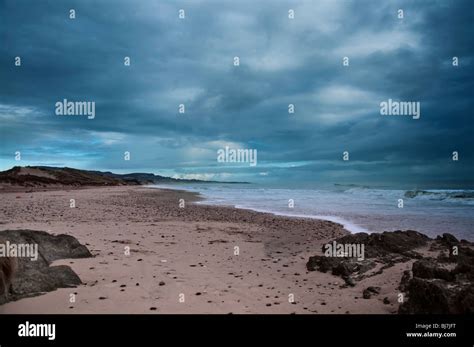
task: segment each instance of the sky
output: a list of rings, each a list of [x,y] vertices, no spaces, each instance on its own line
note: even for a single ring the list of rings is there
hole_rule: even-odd
[[[474,188],[473,86],[474,66],[474,4],[471,0],[369,1],[333,0],[311,1],[220,1],[96,0],[66,1],[0,0],[0,169],[5,170],[17,165],[44,165],[119,172],[148,172],[181,178],[272,183],[354,184],[443,188]],[[420,118],[415,120],[409,115],[380,115],[380,103],[386,100],[420,102]],[[258,151],[258,164],[218,162],[217,151],[227,146],[231,149],[250,149]],[[55,104],[63,100],[95,102],[95,117],[57,114]],[[288,104],[294,104],[294,113],[288,113]],[[179,113],[179,104],[185,105],[185,113]],[[21,57],[21,66],[15,66],[16,57]],[[130,57],[130,66],[124,64],[124,57]],[[130,160],[124,160],[124,152],[130,152]],[[453,56],[458,58],[458,66],[453,66]],[[458,152],[458,161],[453,160],[453,151]],[[21,152],[20,160],[15,160],[15,152]],[[346,150],[350,160],[342,160]],[[289,18],[290,9],[294,11],[294,18]]]

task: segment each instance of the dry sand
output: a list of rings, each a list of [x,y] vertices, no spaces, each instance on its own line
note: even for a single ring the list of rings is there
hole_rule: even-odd
[[[326,221],[283,217],[226,207],[208,206],[192,203],[199,199],[197,195],[189,192],[125,186],[119,187],[33,192],[0,193],[0,229],[31,229],[72,235],[88,247],[95,257],[86,259],[63,260],[53,263],[70,265],[85,284],[75,288],[62,289],[0,306],[0,313],[334,313],[394,313],[398,310],[397,289],[403,270],[411,269],[411,263],[398,264],[379,275],[359,281],[355,287],[341,288],[345,282],[339,277],[315,271],[308,272],[305,265],[309,256],[320,254],[322,245],[332,239],[347,233],[341,225]],[[362,290],[370,285],[382,287],[380,295],[370,299],[362,299]],[[185,199],[185,208],[179,208],[179,199]],[[76,207],[70,208],[70,199],[75,199]],[[392,304],[382,303],[386,296]],[[75,294],[75,302],[70,302],[71,294]],[[126,255],[127,246],[131,254]],[[292,304],[289,297],[295,297]]]

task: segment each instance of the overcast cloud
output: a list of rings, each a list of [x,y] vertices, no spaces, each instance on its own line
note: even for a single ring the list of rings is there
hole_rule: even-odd
[[[146,171],[181,177],[212,179],[279,182],[372,183],[471,187],[474,180],[473,91],[474,62],[473,45],[474,6],[471,0],[381,1],[328,0],[324,1],[91,1],[45,1],[1,0],[0,109],[1,131],[0,165],[2,170],[17,165],[49,165],[108,170],[119,172]],[[258,165],[224,165],[216,161],[216,151],[226,146],[258,149]],[[404,116],[381,116],[379,104],[388,99],[421,102],[421,117],[417,120]],[[73,101],[96,101],[96,118],[55,115],[55,102],[66,99]],[[350,151],[350,161],[342,161],[342,151]],[[15,151],[22,151],[22,162],[14,161]],[[452,151],[459,151],[459,162],[451,161]],[[123,151],[131,152],[131,161],[123,161]],[[186,19],[178,19],[178,9],[185,9]],[[186,114],[178,114],[178,104],[185,104]],[[76,20],[69,19],[69,9],[76,9]],[[397,9],[404,9],[404,20],[397,19]],[[343,56],[350,57],[350,66],[342,66]],[[289,103],[295,104],[295,114],[288,115]],[[295,19],[288,19],[288,9],[295,9]],[[21,56],[22,66],[14,66],[15,56]],[[452,66],[452,56],[459,57],[459,67]],[[234,55],[240,57],[240,67],[233,66]],[[124,56],[131,57],[131,66],[124,66]]]

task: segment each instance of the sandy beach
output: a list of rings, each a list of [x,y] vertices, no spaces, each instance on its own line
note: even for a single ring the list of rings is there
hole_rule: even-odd
[[[342,279],[329,273],[307,270],[305,265],[309,257],[321,253],[322,245],[335,238],[349,233],[340,225],[332,222],[310,219],[290,218],[227,207],[208,206],[194,203],[200,197],[190,192],[125,186],[87,189],[2,193],[0,201],[2,216],[0,230],[15,229],[28,229],[46,231],[53,234],[67,234],[75,237],[91,251],[93,258],[55,261],[53,265],[69,265],[84,283],[76,288],[64,288],[38,296],[19,300],[0,306],[0,313],[338,313],[397,313],[397,290],[403,271],[411,268],[412,261],[395,265],[382,273],[362,280],[353,287],[345,286]],[[362,299],[362,290],[369,286],[381,287],[380,295],[370,299]],[[180,209],[179,199],[184,199],[185,207]],[[75,208],[70,208],[70,199],[75,199]],[[75,294],[75,302],[70,302],[71,294]],[[383,303],[385,297],[390,303]]]

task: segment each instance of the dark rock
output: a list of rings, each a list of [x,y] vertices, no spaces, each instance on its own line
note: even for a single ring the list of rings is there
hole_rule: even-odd
[[[403,273],[400,283],[399,287],[397,288],[402,291],[406,291],[407,289],[408,284],[412,276],[410,270],[405,270]]]
[[[443,233],[442,236],[437,236],[436,240],[439,242],[444,244],[448,246],[452,246],[458,244],[459,242],[456,237],[451,234],[447,233]]]
[[[333,257],[319,256],[314,256],[309,258],[306,266],[309,271],[313,271],[317,270],[321,272],[326,272],[330,271],[333,275],[339,276],[344,279],[347,285],[351,286],[355,285],[353,277],[361,278],[363,274],[377,265],[371,260],[358,261],[354,258]]]
[[[308,271],[313,271],[317,270],[324,273],[328,271],[332,271],[332,268],[337,266],[339,264],[340,260],[340,259],[333,257],[317,256],[314,256],[310,257],[306,265]]]
[[[400,262],[405,262],[411,259],[420,259],[421,255],[412,250],[416,248],[426,245],[430,239],[425,235],[415,231],[407,230],[409,231],[400,231],[377,233],[370,234],[364,233],[359,233],[347,235],[339,238],[335,240],[336,244],[364,245],[364,254],[363,260],[351,257],[340,257],[318,256],[310,257],[306,265],[309,271],[313,271],[317,270],[323,272],[331,271],[333,275],[341,276],[347,283],[349,278],[352,286],[354,280],[360,280],[367,276],[364,274],[376,266],[376,262],[380,262],[384,265],[374,275],[382,273],[384,269],[391,267]],[[323,253],[326,251],[325,244],[322,248]]]
[[[386,305],[390,304],[390,300],[386,297],[383,299],[383,303]]]
[[[355,263],[347,261],[340,261],[332,270],[332,274],[337,276],[346,277],[357,271],[358,267],[359,266]]]
[[[355,285],[355,283],[352,277],[350,276],[344,276],[342,277],[345,282],[348,286],[354,287]]]
[[[369,299],[374,295],[376,295],[380,293],[381,288],[379,287],[370,286],[363,290],[363,298],[365,299]]]
[[[399,313],[436,314],[443,314],[474,313],[474,245],[467,241],[458,241],[453,235],[445,233],[433,240],[422,234],[415,231],[397,231],[370,234],[360,233],[343,236],[335,240],[337,244],[364,244],[364,259],[360,260],[355,258],[315,256],[310,258],[306,266],[309,271],[315,271],[329,272],[343,278],[347,285],[351,285],[364,278],[380,274],[386,269],[392,267],[398,263],[415,260],[411,270],[404,271],[398,289],[406,294],[406,298],[399,308]],[[417,248],[430,245],[430,251],[437,252],[436,258],[423,258],[422,254],[417,252]],[[363,298],[369,299],[376,294],[370,287],[363,290]],[[389,298],[383,298],[384,304],[390,304]],[[367,273],[377,265],[381,265],[377,270]]]
[[[415,231],[410,230],[406,231],[400,231],[377,233],[368,234],[366,233],[358,233],[344,236],[335,240],[337,243],[364,244],[365,258],[373,258],[382,257],[393,253],[407,256],[411,258],[415,255],[411,251],[416,248],[423,246],[430,240],[427,236]]]
[[[439,280],[429,281],[415,277],[409,281],[408,287],[409,299],[399,307],[399,313],[437,314],[450,313],[450,305],[449,292],[443,282]]]
[[[474,255],[471,249],[467,248],[462,251],[460,247],[457,257],[458,263],[455,269],[449,272],[447,269],[442,269],[436,264],[434,259],[430,260],[418,261],[413,264],[413,272],[414,276],[404,288],[408,295],[408,299],[399,308],[399,313],[420,313],[449,314],[474,313],[474,284],[472,283],[474,270],[473,264],[474,260]]]
[[[465,247],[458,247],[458,255],[452,255],[451,258],[456,261],[457,265],[453,272],[456,276],[457,280],[461,281],[461,280],[473,282],[474,280],[474,252],[472,249]]]
[[[9,290],[10,286],[18,265],[17,259],[13,257],[0,257],[0,297],[4,297],[4,296],[8,295]],[[4,241],[0,241],[1,244]]]
[[[372,269],[376,266],[376,263],[374,261],[370,260],[366,260],[364,261],[358,261],[357,264],[357,272],[361,274],[365,273]]]
[[[13,243],[38,244],[38,248],[40,257],[49,262],[52,262],[59,259],[85,258],[92,257],[92,255],[86,247],[82,245],[72,236],[63,234],[57,235],[53,235],[43,231],[23,230],[5,230],[0,232],[0,237]]]
[[[0,239],[11,242],[10,244],[38,244],[38,257],[35,261],[29,258],[20,257],[16,258],[18,263],[18,268],[13,279],[8,296],[0,296],[0,304],[10,301],[32,296],[62,288],[75,287],[81,283],[80,279],[69,266],[64,265],[56,266],[50,266],[51,262],[59,259],[80,258],[93,257],[88,249],[79,243],[74,237],[67,235],[52,235],[42,231],[26,230],[5,230],[0,232]]]
[[[455,301],[456,312],[463,314],[465,313],[469,314],[473,314],[474,312],[474,284],[472,284],[459,291],[454,301]]]
[[[440,268],[436,263],[434,259],[423,259],[415,262],[412,267],[413,276],[426,279],[442,279],[448,281],[454,281],[455,278],[454,273],[446,269]]]

